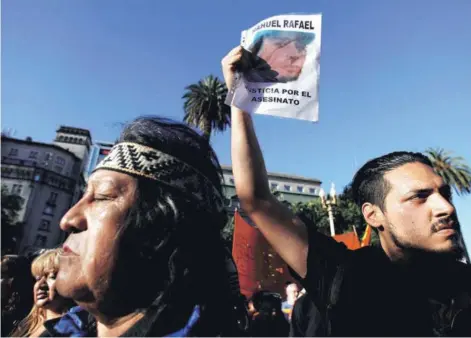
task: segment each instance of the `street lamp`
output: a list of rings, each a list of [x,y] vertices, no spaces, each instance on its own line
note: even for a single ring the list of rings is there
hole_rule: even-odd
[[[321,187],[319,194],[319,195],[321,199],[322,207],[327,210],[329,218],[331,236],[335,236],[334,218],[333,213],[333,206],[337,204],[335,186],[333,182],[331,185],[330,194],[329,198],[326,198],[326,196],[325,192]]]

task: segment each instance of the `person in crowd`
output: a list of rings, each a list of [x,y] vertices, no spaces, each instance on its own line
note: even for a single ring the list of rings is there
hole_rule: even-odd
[[[282,310],[288,320],[290,320],[293,307],[298,297],[298,293],[299,293],[297,284],[291,281],[287,281],[285,287],[286,299],[282,304]]]
[[[321,335],[346,336],[418,336],[451,335],[458,331],[471,333],[471,319],[454,321],[458,314],[466,314],[470,304],[459,300],[468,296],[471,291],[471,266],[458,261],[462,254],[458,242],[459,227],[450,188],[434,170],[429,159],[420,153],[404,152],[393,152],[369,161],[358,170],[353,179],[353,192],[366,222],[378,232],[381,248],[367,247],[353,251],[347,249],[345,245],[308,227],[285,206],[272,195],[268,184],[267,173],[250,114],[232,106],[232,160],[236,191],[242,207],[276,251],[296,273],[322,315],[325,331]],[[222,61],[224,77],[227,85],[231,88],[235,70],[242,54],[242,47],[236,47]],[[459,329],[455,327],[458,322],[468,327]]]
[[[250,318],[252,318],[256,311],[256,310],[254,306],[254,302],[252,297],[249,298],[251,299],[249,299],[247,304],[248,314]]]
[[[255,293],[252,298],[255,310],[252,320],[251,331],[251,335],[255,337],[286,337],[289,332],[289,324],[281,310],[282,297],[278,294],[262,290]]]
[[[186,125],[156,117],[141,117],[128,124],[123,130],[117,143],[89,177],[87,188],[82,198],[64,216],[60,224],[61,229],[70,234],[64,244],[59,258],[60,268],[57,278],[57,289],[63,295],[71,298],[80,306],[64,316],[85,329],[87,336],[188,336],[244,335],[245,328],[239,325],[245,323],[247,314],[240,294],[235,264],[221,237],[221,230],[226,223],[221,182],[221,169],[216,156],[206,139]],[[55,325],[50,335],[64,335]]]
[[[45,321],[62,316],[72,305],[71,301],[66,299],[57,293],[56,286],[56,277],[58,269],[58,259],[59,249],[45,251],[32,262],[31,269],[32,276],[36,279],[33,289],[34,304],[29,314],[18,324],[16,328],[10,335],[14,337],[40,337],[46,330],[44,326]]]
[[[297,299],[293,307],[291,317],[290,326],[290,330],[289,337],[311,337],[318,336],[322,335],[322,332],[320,320],[321,316],[320,317],[319,311],[314,304],[311,298],[305,293],[300,292],[301,296]]]
[[[23,318],[27,315],[33,304],[32,290],[34,282],[30,272],[31,266],[29,261],[25,257],[16,255],[4,255],[1,260],[1,334],[3,338],[8,335],[18,323]]]

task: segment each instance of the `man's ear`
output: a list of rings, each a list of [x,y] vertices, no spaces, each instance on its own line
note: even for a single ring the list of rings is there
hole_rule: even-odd
[[[362,206],[362,213],[366,223],[375,228],[378,230],[382,230],[383,229],[384,221],[384,215],[380,208],[378,206],[374,205],[371,203],[364,203]]]

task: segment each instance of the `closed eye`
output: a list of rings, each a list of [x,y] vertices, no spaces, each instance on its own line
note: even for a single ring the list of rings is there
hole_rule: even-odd
[[[95,194],[94,196],[94,200],[97,201],[101,201],[110,200],[114,199],[110,196],[108,195],[99,194]]]

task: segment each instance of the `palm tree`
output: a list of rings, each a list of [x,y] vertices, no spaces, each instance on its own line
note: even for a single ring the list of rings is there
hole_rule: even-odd
[[[452,187],[458,195],[467,194],[471,193],[471,168],[467,165],[462,157],[456,156],[452,156],[451,153],[439,148],[436,149],[430,148],[425,151],[425,153],[430,160],[437,174],[441,176],[444,181]]]
[[[216,77],[211,75],[201,80],[196,84],[192,84],[186,87],[183,99],[185,99],[184,106],[185,115],[183,120],[190,125],[197,127],[202,131],[205,138],[209,141],[212,131],[224,131],[230,124],[230,107],[225,104],[227,92],[227,88],[224,82],[222,82]]]

